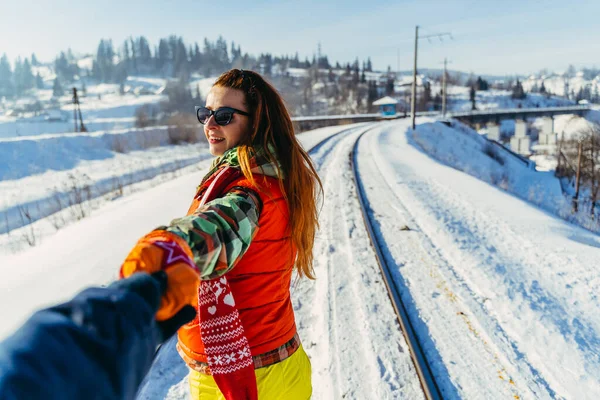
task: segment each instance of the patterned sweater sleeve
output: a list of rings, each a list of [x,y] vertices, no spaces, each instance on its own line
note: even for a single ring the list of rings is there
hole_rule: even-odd
[[[262,205],[259,196],[253,190],[243,187],[234,187],[223,197],[215,199],[198,208],[195,212],[185,217],[173,220],[169,226],[160,228],[176,234],[185,240],[190,247],[194,256],[194,261],[200,271],[200,279],[207,280],[217,278],[231,270],[247,250],[258,229],[258,221]]]

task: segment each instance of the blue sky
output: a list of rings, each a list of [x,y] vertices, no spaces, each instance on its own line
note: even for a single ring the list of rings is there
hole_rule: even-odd
[[[412,68],[415,24],[420,25],[422,34],[451,32],[454,40],[421,40],[419,50],[419,67],[440,68],[445,56],[451,61],[449,68],[483,74],[526,74],[545,68],[560,71],[572,64],[578,67],[600,66],[600,1],[515,0],[493,1],[489,0],[347,1],[273,1],[259,0],[197,1],[109,0],[95,1],[37,0],[0,0],[0,53],[7,53],[12,60],[18,55],[29,57],[33,51],[43,61],[52,60],[57,53],[70,47],[76,52],[94,53],[101,38],[109,38],[118,46],[126,37],[144,35],[154,46],[159,38],[174,34],[183,37],[187,44],[195,41],[202,42],[205,36],[214,41],[219,35],[242,46],[242,51],[252,53],[294,54],[297,50],[301,57],[313,57],[319,43],[331,62],[371,58],[375,68],[385,70],[389,64],[393,70]]]

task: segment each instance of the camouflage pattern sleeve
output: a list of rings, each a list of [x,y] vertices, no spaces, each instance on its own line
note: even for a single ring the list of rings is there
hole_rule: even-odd
[[[188,216],[173,220],[169,226],[160,228],[176,234],[185,240],[190,247],[194,256],[194,261],[200,271],[200,278],[204,280],[215,279],[230,271],[247,250],[258,229],[258,220],[262,206],[259,196],[253,190],[243,187],[234,187],[223,197],[215,199],[207,203]]]

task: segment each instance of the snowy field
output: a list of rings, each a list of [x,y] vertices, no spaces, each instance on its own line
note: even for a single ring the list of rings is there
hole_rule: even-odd
[[[396,266],[395,279],[405,290],[403,298],[409,305],[409,313],[445,398],[593,399],[600,397],[600,315],[597,294],[600,284],[600,274],[596,268],[600,254],[600,236],[561,220],[538,199],[560,195],[555,182],[548,174],[527,170],[507,158],[502,165],[485,153],[478,135],[422,118],[416,132],[410,132],[408,120],[326,128],[299,135],[307,150],[326,138],[331,137],[311,153],[324,184],[325,196],[315,251],[316,281],[301,280],[293,285],[292,294],[300,336],[312,363],[314,399],[372,399],[421,398],[422,394],[367,237],[353,183],[349,155],[353,145],[364,129],[371,127],[359,143],[358,166],[378,235],[386,242],[388,263]],[[87,217],[44,236],[38,246],[14,253],[1,251],[2,281],[1,301],[4,324],[0,328],[0,338],[8,335],[34,309],[66,299],[85,286],[113,281],[119,265],[140,235],[185,213],[195,188],[211,162],[207,155],[179,175],[101,203]],[[140,398],[186,399],[187,391],[186,370],[170,343],[165,346],[140,394]],[[107,157],[97,169],[108,169],[112,159]],[[531,186],[543,194],[529,197]]]
[[[91,79],[86,79],[87,83],[86,93],[82,93],[82,85],[80,81],[75,85],[78,89],[81,112],[85,126],[89,132],[131,129],[135,126],[135,113],[138,108],[146,104],[156,104],[168,99],[164,92],[167,82],[164,78],[137,76],[130,76],[124,83],[123,89],[125,93],[120,93],[120,84],[95,84]],[[33,90],[29,96],[13,102],[0,103],[0,138],[20,137],[49,134],[74,132],[72,93],[65,88],[65,95],[57,99],[57,106],[48,108],[54,113],[62,115],[62,120],[48,120],[47,116],[42,114],[37,116],[30,112],[8,115],[12,110],[20,105],[33,103],[37,101],[48,102],[52,97],[52,84],[55,74],[48,72],[45,79],[46,89]],[[195,96],[199,89],[202,99],[206,96],[215,81],[216,77],[205,78],[193,75],[189,83],[190,92]]]

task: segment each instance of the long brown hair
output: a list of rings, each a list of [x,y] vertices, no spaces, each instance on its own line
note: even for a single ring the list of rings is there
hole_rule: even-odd
[[[238,149],[238,155],[242,172],[247,179],[254,183],[251,171],[251,159],[256,153],[256,146],[264,150],[269,161],[274,165],[280,165],[279,183],[287,202],[290,215],[289,227],[292,240],[298,252],[295,264],[299,275],[314,279],[313,260],[313,245],[318,223],[317,199],[323,192],[322,185],[311,159],[296,138],[291,118],[278,91],[257,73],[252,71],[233,69],[219,76],[214,85],[240,90],[244,93],[246,105],[251,113],[252,123],[251,133],[244,138]]]

